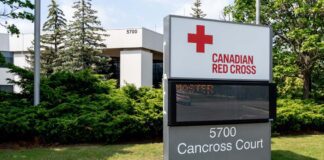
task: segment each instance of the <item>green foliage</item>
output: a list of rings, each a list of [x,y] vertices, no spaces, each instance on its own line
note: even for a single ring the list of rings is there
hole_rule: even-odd
[[[38,106],[32,106],[32,99],[31,95],[33,74],[30,72],[17,67],[7,66],[12,68],[12,72],[20,75],[22,79],[19,83],[25,91],[20,94],[13,94],[4,92],[0,92],[0,141],[29,140],[38,139],[46,143],[86,143],[101,142],[112,143],[134,139],[154,138],[162,136],[163,117],[162,113],[163,97],[162,90],[145,87],[137,89],[134,85],[127,85],[121,88],[116,88],[116,80],[103,80],[101,76],[94,74],[89,70],[74,72],[58,72],[46,77],[42,77],[41,90],[42,103]],[[319,105],[312,101],[283,99],[278,100],[278,108],[277,117],[273,125],[274,131],[282,133],[291,132],[306,131],[310,130],[323,131],[324,127],[324,104]]]
[[[311,93],[313,94],[312,97],[313,97],[317,100],[324,102],[324,73],[323,75],[324,67],[324,60],[322,60],[314,66],[314,71],[312,75],[313,84],[312,87],[313,92]]]
[[[256,13],[255,6],[255,0],[235,0],[233,5],[226,6],[224,9],[224,15],[230,17],[235,21],[237,22],[248,23],[253,23],[255,20],[255,11]],[[265,0],[261,1],[261,7],[264,6],[264,1]],[[260,11],[264,11],[262,7]],[[262,21],[262,18],[261,19]]]
[[[283,52],[275,46],[274,50],[274,54],[273,59],[274,63],[273,72],[273,78],[276,83],[277,83],[278,89],[278,93],[279,97],[288,98],[301,98],[302,96],[303,80],[298,75],[298,71],[299,73],[298,67],[295,63],[297,56],[288,52]]]
[[[306,101],[307,100],[298,100],[284,99],[280,99],[276,102],[278,103],[277,113],[277,117],[275,121],[274,122],[273,126],[274,131],[285,133],[291,133],[301,131],[324,131],[324,104],[317,104],[314,102],[310,100]]]
[[[30,0],[0,0],[0,3],[4,8],[3,12],[0,13],[0,19],[5,20],[5,22],[0,22],[0,26],[1,26],[5,27],[8,31],[9,33],[14,34],[20,34],[20,32],[16,25],[14,24],[8,24],[7,18],[8,19],[24,19],[32,21],[34,20],[34,14],[23,9],[29,9],[33,10],[34,9],[34,5],[32,4]]]
[[[60,54],[64,54],[64,40],[66,37],[66,19],[63,17],[65,16],[63,12],[59,7],[59,6],[56,2],[56,0],[51,0],[51,3],[48,7],[48,14],[47,19],[43,26],[43,30],[44,34],[41,35],[41,62],[40,60],[41,68],[41,73],[47,75],[52,74],[56,68],[60,67],[62,62],[58,61],[58,56],[59,58]],[[26,60],[29,62],[32,67],[30,68],[33,68],[34,64],[34,50],[30,48],[30,55],[26,55]]]
[[[18,94],[4,92],[0,92],[0,141],[33,140],[37,139],[45,143],[88,143],[101,142],[112,143],[124,141],[132,139],[141,139],[162,137],[163,116],[162,112],[163,98],[162,90],[147,87],[137,88],[133,85],[127,85],[121,88],[116,88],[116,80],[105,80],[102,76],[95,74],[90,70],[86,70],[74,72],[62,71],[41,78],[41,104],[37,106],[33,106],[32,102],[33,80],[33,73],[15,66],[8,64],[4,64],[11,69],[11,72],[20,76],[21,80],[16,82],[11,81],[23,87],[23,92]],[[313,101],[307,100],[302,100],[280,99],[278,103],[277,117],[273,125],[273,130],[280,133],[306,131],[324,131],[324,104],[318,104]]]
[[[4,57],[0,51],[0,66],[4,65],[6,62]]]
[[[201,7],[201,0],[195,0],[194,4],[193,2],[193,7],[191,8],[193,12],[194,13],[190,13],[192,17],[197,18],[203,18],[207,15],[205,14],[204,14],[200,7]]]
[[[137,89],[134,85],[128,85],[122,88],[116,88],[116,80],[103,80],[102,76],[94,74],[89,70],[85,70],[76,72],[58,72],[41,79],[41,97],[42,103],[38,106],[32,106],[32,97],[30,97],[33,87],[31,82],[33,78],[33,73],[13,66],[8,66],[12,68],[12,72],[21,76],[22,81],[14,82],[21,85],[24,91],[19,94],[13,94],[0,92],[0,141],[27,140],[38,139],[47,143],[57,142],[62,143],[83,143],[102,142],[111,143],[123,140],[161,137],[162,133],[162,89],[144,88]]]
[[[314,79],[314,74],[321,72],[322,74],[324,70],[322,66],[324,59],[324,41],[323,30],[324,24],[322,19],[323,15],[323,5],[324,1],[302,0],[261,0],[261,23],[272,26],[274,34],[274,51],[278,58],[274,58],[275,63],[276,65],[274,71],[278,74],[282,74],[279,79],[278,83],[285,83],[285,77],[293,76],[296,78],[301,78],[303,81],[302,90],[303,94],[303,98],[308,99],[312,95],[318,96],[319,93],[314,94],[311,92],[316,92],[313,87],[317,89],[323,89],[318,85],[324,83],[317,77]],[[227,6],[224,10],[224,14],[235,21],[246,23],[253,23],[255,18],[255,1],[247,0],[236,0],[233,5]],[[286,71],[282,73],[281,71]]]
[[[92,9],[91,0],[82,0],[75,2],[73,7],[76,11],[74,13],[73,20],[68,26],[66,23],[65,15],[56,2],[56,0],[51,0],[51,3],[48,7],[49,12],[46,21],[43,26],[44,33],[41,37],[41,73],[48,76],[53,73],[61,71],[71,71],[71,72],[90,68],[107,79],[111,76],[111,57],[102,55],[102,48],[106,46],[103,42],[103,37],[107,36],[104,34],[105,30],[101,27],[101,23],[96,16],[97,11]],[[34,64],[34,53],[33,49],[30,49],[30,55],[26,55],[26,59],[32,67],[30,68],[32,71]]]
[[[279,84],[280,86],[278,88],[278,94],[281,96],[279,97],[292,98],[297,98],[302,97],[303,94],[302,91],[303,82],[302,79],[294,77],[286,77],[284,80],[284,82]]]
[[[106,34],[104,34],[105,30],[101,27],[101,23],[96,15],[97,11],[92,9],[91,0],[79,0],[74,3],[73,8],[75,11],[73,17],[73,21],[68,26],[68,35],[66,40],[66,44],[67,50],[65,54],[59,57],[59,61],[62,62],[61,67],[57,70],[63,70],[76,71],[89,68],[95,68],[99,65],[102,65],[102,62],[106,62],[102,59],[106,59],[106,61],[110,61],[110,59],[106,57],[100,56],[101,52],[101,49],[106,46],[103,42]],[[98,70],[101,70],[105,67],[102,67]]]
[[[147,131],[149,136],[150,135],[161,136],[163,123],[162,119],[163,119],[162,109],[163,103],[163,97],[162,90],[160,89],[144,88],[140,88],[137,96],[139,100],[139,102],[135,109],[138,116],[141,117],[143,122],[145,122],[143,126],[147,126]]]
[[[95,63],[93,67],[93,70],[98,74],[103,75],[106,79],[107,77],[107,79],[111,77],[112,73],[112,71],[111,66],[112,66],[111,62],[111,58],[108,56],[103,55],[99,55],[95,57],[95,62],[93,63]]]

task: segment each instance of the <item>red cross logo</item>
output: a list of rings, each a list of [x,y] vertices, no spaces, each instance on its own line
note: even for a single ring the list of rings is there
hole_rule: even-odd
[[[213,44],[213,36],[211,35],[205,35],[205,26],[201,25],[197,25],[196,28],[196,34],[190,33],[188,35],[188,42],[191,43],[196,43],[196,51],[199,53],[204,53],[205,51],[205,44]]]

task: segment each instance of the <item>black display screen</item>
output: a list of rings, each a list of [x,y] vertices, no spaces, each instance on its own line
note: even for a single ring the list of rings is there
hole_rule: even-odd
[[[175,82],[171,84],[171,96],[170,111],[176,113],[171,113],[173,122],[202,122],[225,121],[260,120],[266,120],[270,119],[271,105],[270,99],[271,97],[271,92],[270,85],[266,83],[229,83],[207,82]]]

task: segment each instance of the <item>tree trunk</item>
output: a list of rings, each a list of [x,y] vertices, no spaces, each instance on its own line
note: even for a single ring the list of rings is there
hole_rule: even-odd
[[[310,70],[306,70],[302,73],[303,75],[303,81],[304,79],[303,88],[303,99],[308,99],[310,98],[311,88],[311,72]]]

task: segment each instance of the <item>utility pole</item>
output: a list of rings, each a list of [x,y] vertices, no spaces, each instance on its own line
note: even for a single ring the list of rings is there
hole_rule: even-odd
[[[256,24],[260,24],[260,0],[256,0]]]
[[[35,42],[34,49],[35,52],[34,57],[34,95],[34,104],[35,106],[39,104],[40,102],[40,22],[41,14],[40,16],[41,5],[41,1],[39,0],[35,0],[35,13],[34,32],[34,38]]]

